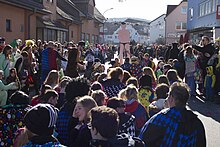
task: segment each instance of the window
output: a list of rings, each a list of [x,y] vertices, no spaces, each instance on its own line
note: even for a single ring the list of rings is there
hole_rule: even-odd
[[[182,22],[182,29],[186,29],[186,25],[187,26],[185,22]]]
[[[11,20],[7,19],[6,20],[6,32],[11,32]]]
[[[82,33],[81,38],[83,40],[85,40],[85,33]]]
[[[204,4],[200,4],[200,16],[204,16],[205,14],[205,4],[203,3]]]
[[[73,38],[74,34],[73,30],[72,32],[71,30],[71,38]]]
[[[216,8],[218,3],[218,0],[212,0],[212,4],[211,2],[212,6],[212,12],[216,12]]]
[[[92,42],[94,45],[95,41],[95,35],[92,35]]]
[[[205,5],[206,9],[204,10],[206,10],[206,14],[210,14],[211,12],[211,1],[208,1]]]
[[[183,6],[181,9],[181,13],[184,14],[188,13],[187,12],[187,7]]]
[[[47,39],[50,40],[54,40],[52,38],[53,34],[52,36],[52,30],[50,29],[46,30],[48,31],[47,34]]]
[[[37,39],[44,40],[43,35],[43,29],[41,28],[37,28]]]
[[[24,25],[22,23],[20,26],[20,32],[24,32]]]
[[[99,36],[97,35],[96,34],[95,39],[96,43],[99,43]]]
[[[181,22],[176,22],[176,30],[180,30],[181,28]]]
[[[193,8],[189,8],[189,17],[191,21],[193,18]]]
[[[56,30],[52,30],[51,32],[52,36],[51,35],[51,40],[57,40],[56,33],[57,35]]]
[[[86,34],[86,41],[90,42],[90,34]]]
[[[186,22],[176,22],[176,30],[185,30],[186,28]]]
[[[216,12],[216,9],[218,1],[216,0],[207,0],[203,2],[199,5],[199,15],[200,17],[205,15],[209,15],[208,14]]]

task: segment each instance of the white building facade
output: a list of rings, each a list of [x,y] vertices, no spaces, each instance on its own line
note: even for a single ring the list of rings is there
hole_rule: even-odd
[[[152,21],[150,23],[150,44],[158,43],[156,42],[159,40],[163,40],[165,37],[165,19],[166,15],[164,14],[162,14],[162,15],[158,17]]]
[[[129,24],[127,24],[126,27],[126,29],[128,29],[130,33],[130,41],[134,41],[141,44],[145,44],[149,43],[149,36],[147,34],[147,27],[146,29],[142,30],[142,33],[141,33],[131,25]],[[104,39],[106,43],[113,44],[118,44],[119,42],[118,35],[118,31],[122,28],[120,27],[115,31],[114,30],[113,34],[106,34]],[[146,30],[146,32],[144,31],[145,30]]]

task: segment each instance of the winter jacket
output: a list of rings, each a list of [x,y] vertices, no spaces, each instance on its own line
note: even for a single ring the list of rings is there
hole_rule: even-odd
[[[130,136],[135,136],[135,118],[134,116],[127,113],[119,113],[119,134],[124,133],[128,134]]]
[[[88,147],[89,145],[89,143],[92,138],[90,130],[87,125],[88,124],[85,124],[81,126],[79,130],[78,130],[74,128],[71,129],[70,134],[69,143],[68,147]]]
[[[41,82],[43,82],[48,74],[51,70],[58,70],[57,59],[58,58],[63,61],[67,61],[66,59],[61,56],[59,52],[52,48],[47,48],[43,50],[42,53],[41,72]]]
[[[194,146],[199,147],[205,147],[206,145],[206,140],[204,127],[202,123],[192,111],[188,110],[185,109],[187,108],[181,108],[174,107],[170,108],[164,109],[152,117],[147,122],[142,129],[139,137],[149,146],[159,147],[176,146],[185,146],[190,147]]]
[[[5,84],[1,81],[3,80],[0,80],[0,106],[2,106],[6,105],[7,100],[8,96],[7,90],[11,89],[12,90],[18,89],[17,88],[14,82],[7,85],[3,85]]]
[[[125,85],[124,84],[119,81],[121,80],[110,79],[108,79],[106,80],[101,83],[104,89],[104,92],[107,94],[108,98],[113,98],[111,97],[117,96],[120,91],[121,90],[125,88]]]
[[[210,59],[215,52],[215,48],[214,48],[213,44],[210,43],[210,44],[203,46],[204,47],[193,45],[192,47],[203,54],[203,59],[201,64],[203,65],[201,66],[204,71],[206,67],[209,59]]]
[[[148,115],[146,110],[144,106],[137,101],[135,100],[131,101],[127,101],[126,103],[126,107],[125,112],[128,112],[135,116],[136,122],[135,120],[136,129],[137,134],[139,131],[143,126],[148,119]]]
[[[178,55],[180,51],[178,48],[178,44],[176,43],[172,43],[172,48],[170,50],[169,55],[169,59],[178,59]]]

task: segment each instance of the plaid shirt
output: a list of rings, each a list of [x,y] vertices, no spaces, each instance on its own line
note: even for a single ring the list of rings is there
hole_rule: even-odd
[[[58,134],[58,139],[59,137],[60,142],[62,142],[62,144],[66,145],[68,144],[69,134],[68,125],[70,120],[72,116],[70,115],[69,114],[67,111],[63,110],[62,112],[61,110],[58,114],[58,116],[56,124],[56,130]]]
[[[149,146],[158,146],[162,147],[177,146],[177,147],[184,146],[197,146],[201,147],[206,146],[206,141],[204,128],[202,123],[201,122],[194,113],[185,109],[181,109],[174,107],[173,108],[165,109],[160,112],[152,117],[144,126],[142,129],[139,137]]]

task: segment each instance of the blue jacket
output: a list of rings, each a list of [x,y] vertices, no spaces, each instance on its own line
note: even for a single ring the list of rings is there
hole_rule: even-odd
[[[151,146],[158,147],[156,146],[165,147],[169,147],[173,146],[177,147],[184,146],[190,147],[192,146],[205,147],[206,145],[206,140],[204,127],[202,123],[192,111],[186,110],[186,108],[181,108],[173,107],[171,108],[165,109],[161,111],[148,120],[142,129],[139,137],[144,141],[147,146]]]

